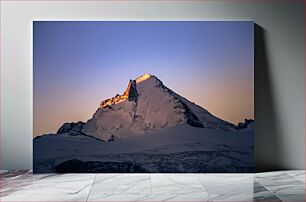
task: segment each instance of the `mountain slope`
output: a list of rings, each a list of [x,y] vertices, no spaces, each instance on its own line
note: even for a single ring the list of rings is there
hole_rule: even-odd
[[[34,172],[134,172],[134,170],[129,170],[131,166],[137,168],[136,172],[243,172],[252,172],[253,166],[253,138],[252,133],[253,125],[249,125],[248,130],[219,132],[213,129],[193,127],[187,124],[151,131],[144,135],[113,141],[109,141],[105,142],[81,136],[70,136],[69,134],[57,135],[45,135],[34,141]],[[97,165],[97,167],[91,166],[92,164]],[[76,163],[79,167],[74,167]]]

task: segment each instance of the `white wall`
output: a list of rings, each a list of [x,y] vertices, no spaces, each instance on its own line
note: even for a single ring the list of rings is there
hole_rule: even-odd
[[[256,166],[261,169],[305,169],[305,58],[304,39],[305,33],[304,1],[234,1],[195,1],[189,2],[177,1],[115,1],[111,2],[103,1],[71,1],[67,2],[53,1],[0,1],[1,5],[1,165],[1,169],[32,169],[32,109],[33,97],[32,82],[33,78],[32,71],[32,20],[37,19],[58,20],[93,19],[97,20],[148,19],[154,20],[165,19],[173,20],[177,19],[230,20],[253,20],[262,27],[257,35],[257,43],[259,47],[256,52],[255,87],[255,108],[256,130],[255,146]]]

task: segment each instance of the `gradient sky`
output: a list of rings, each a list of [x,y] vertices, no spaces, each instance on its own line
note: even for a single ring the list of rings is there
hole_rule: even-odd
[[[235,124],[242,121],[246,118],[254,118],[254,74],[253,57],[254,53],[253,34],[253,22],[210,21],[158,22],[141,22],[97,21],[89,22],[65,21],[61,22],[51,21],[37,21],[33,22],[34,42],[34,136],[46,133],[54,133],[65,122],[87,121],[97,109],[100,101],[122,93],[127,86],[129,79],[134,79],[142,74],[147,73],[155,75],[168,87],[184,97],[203,107],[218,117]]]

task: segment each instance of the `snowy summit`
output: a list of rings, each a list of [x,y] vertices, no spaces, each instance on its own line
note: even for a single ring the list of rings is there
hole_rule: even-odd
[[[118,94],[112,98],[107,99],[101,102],[98,110],[88,122],[84,125],[83,132],[87,134],[103,140],[108,140],[112,138],[124,139],[133,136],[144,135],[147,131],[171,127],[183,124],[187,124],[194,127],[204,128],[214,128],[224,130],[232,129],[231,124],[216,117],[203,108],[189,101],[168,88],[156,77],[150,74],[145,74],[133,80],[130,80],[126,89],[122,95]]]

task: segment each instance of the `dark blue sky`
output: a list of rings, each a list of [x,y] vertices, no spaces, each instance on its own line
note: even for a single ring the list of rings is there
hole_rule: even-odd
[[[176,22],[134,21],[130,22],[104,21],[80,22],[64,21],[60,22],[50,21],[35,21],[34,27],[34,135],[50,132],[55,132],[61,123],[89,119],[96,110],[100,101],[113,96],[124,91],[129,80],[146,73],[154,74],[167,86],[181,95],[202,106],[217,116],[233,123],[237,123],[245,118],[254,118],[253,87],[253,48],[253,22],[216,22],[212,21]]]

